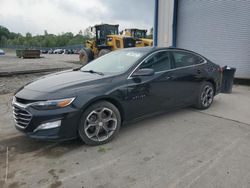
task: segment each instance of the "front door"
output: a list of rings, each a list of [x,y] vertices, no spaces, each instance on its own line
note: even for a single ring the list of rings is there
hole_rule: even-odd
[[[155,74],[151,76],[138,76],[134,77],[133,74],[128,78],[127,83],[128,99],[127,97],[126,108],[129,113],[129,117],[132,119],[136,117],[141,116],[148,114],[165,110],[174,106],[174,102],[175,92],[176,91],[172,90],[173,84],[172,80],[168,77],[168,73],[172,68],[172,64],[169,51],[163,50],[161,51],[155,52],[145,59],[137,69],[135,72],[140,69],[147,68],[153,69],[155,72]]]

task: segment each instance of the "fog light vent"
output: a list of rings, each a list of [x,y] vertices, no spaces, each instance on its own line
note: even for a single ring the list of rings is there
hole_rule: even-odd
[[[61,126],[61,120],[57,120],[59,121],[56,121],[44,123],[38,126],[33,132],[35,132],[39,130],[43,130],[56,128],[60,126]]]

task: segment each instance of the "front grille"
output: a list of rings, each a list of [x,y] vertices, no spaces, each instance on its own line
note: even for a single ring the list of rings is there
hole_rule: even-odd
[[[35,102],[37,101],[24,99],[16,97],[15,98],[16,102],[23,104],[28,104],[34,102]]]
[[[13,111],[14,119],[15,121],[17,126],[21,128],[26,128],[30,122],[32,117],[32,115],[26,110],[22,108],[15,106],[13,106]]]

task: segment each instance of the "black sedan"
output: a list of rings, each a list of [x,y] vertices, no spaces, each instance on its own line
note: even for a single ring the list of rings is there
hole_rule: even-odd
[[[13,98],[13,111],[17,129],[25,133],[29,136],[35,138],[51,140],[62,140],[71,139],[79,137],[86,143],[90,145],[96,145],[105,143],[111,140],[118,132],[123,123],[147,116],[176,108],[188,106],[193,106],[199,109],[206,109],[212,104],[214,96],[220,91],[221,83],[221,68],[204,57],[194,52],[182,49],[170,48],[160,48],[148,47],[146,48],[132,48],[115,51],[103,56],[80,68],[48,75],[24,86],[18,90]]]

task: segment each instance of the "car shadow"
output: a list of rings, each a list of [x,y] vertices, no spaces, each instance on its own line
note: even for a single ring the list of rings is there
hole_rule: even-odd
[[[147,126],[151,126],[151,121],[153,125],[154,123],[154,122],[158,121],[162,121],[161,120],[171,116],[172,115],[178,114],[178,113],[186,111],[188,109],[193,109],[192,107],[188,107],[186,108],[176,109],[169,111],[165,111],[150,115],[150,116],[143,117],[136,120],[134,120],[130,122],[125,123],[121,128],[121,132],[118,134],[122,134],[123,131],[127,131],[127,129],[133,129],[135,127],[143,126],[143,127]]]
[[[24,135],[19,135],[7,139],[1,140],[0,141],[0,155],[5,155],[8,147],[8,149],[10,160],[14,160],[18,154],[30,154],[34,156],[34,157],[43,156],[50,157],[50,158],[63,156],[65,154],[81,147],[85,147],[85,144],[78,139],[60,142],[43,141],[30,138]]]
[[[10,152],[13,156],[13,160],[16,155],[21,154],[30,154],[35,157],[41,157],[43,156],[49,158],[56,158],[79,149],[82,151],[86,151],[92,147],[85,144],[79,139],[77,139],[66,141],[59,142],[45,141],[38,140],[30,138],[24,135],[18,135],[7,139],[0,140],[0,155],[6,153],[7,147]],[[133,129],[140,128],[144,128],[150,126],[156,122],[176,114],[187,111],[188,107],[183,109],[179,109],[168,112],[163,112],[150,117],[146,117],[130,122],[129,122],[122,126],[118,136],[114,141],[119,140],[119,136],[125,136],[128,132],[132,133]],[[99,147],[101,146],[96,146]]]

